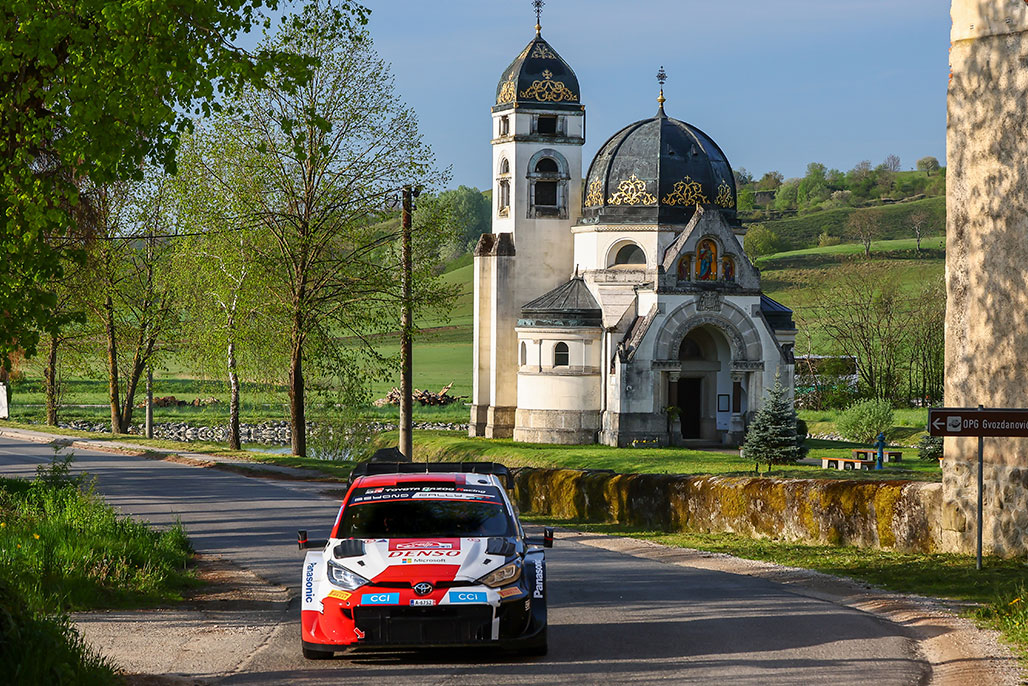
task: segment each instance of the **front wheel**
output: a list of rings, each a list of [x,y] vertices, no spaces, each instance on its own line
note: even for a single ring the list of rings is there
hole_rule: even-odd
[[[547,630],[545,627],[535,638],[530,645],[527,646],[521,651],[523,655],[530,656],[546,656],[548,652]]]
[[[334,652],[316,650],[310,649],[303,645],[302,650],[302,654],[305,659],[310,660],[323,660],[333,658]]]

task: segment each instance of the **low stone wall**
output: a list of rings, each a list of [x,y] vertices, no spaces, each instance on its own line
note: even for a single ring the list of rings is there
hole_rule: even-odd
[[[641,474],[617,474],[606,471],[553,470],[522,468],[515,472],[515,497],[521,511],[592,522],[616,523],[667,532],[731,532],[755,538],[771,538],[793,542],[855,546],[911,552],[935,552],[940,550],[942,484],[902,481],[861,481]]]

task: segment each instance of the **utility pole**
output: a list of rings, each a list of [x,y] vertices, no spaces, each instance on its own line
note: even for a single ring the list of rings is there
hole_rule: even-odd
[[[403,187],[402,195],[401,232],[402,288],[401,334],[401,394],[400,403],[399,450],[407,460],[412,460],[412,329],[412,253],[411,236],[413,200],[420,192],[408,184]]]
[[[145,421],[145,437],[149,439],[153,439],[153,381],[152,366],[147,365],[146,388]]]

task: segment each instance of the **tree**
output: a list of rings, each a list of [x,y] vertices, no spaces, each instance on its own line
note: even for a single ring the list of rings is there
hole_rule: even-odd
[[[889,171],[894,173],[901,171],[901,161],[900,157],[894,154],[889,154],[885,159],[883,163],[884,167]]]
[[[780,252],[786,248],[785,244],[774,231],[762,224],[755,224],[750,227],[744,238],[744,248],[748,256],[755,258]]]
[[[174,228],[174,216],[168,178],[156,169],[150,167],[144,180],[137,183],[112,183],[95,189],[98,216],[96,238],[89,255],[91,280],[88,285],[87,304],[100,331],[98,336],[107,358],[108,391],[112,433],[126,433],[132,421],[135,395],[144,372],[160,351],[158,344],[167,338],[178,322],[179,308],[173,297],[171,272],[173,251],[170,236]],[[123,355],[127,348],[131,357]]]
[[[417,204],[418,211],[428,211],[431,204],[439,203],[445,207],[445,213],[455,229],[453,240],[440,248],[440,259],[449,260],[473,249],[482,234],[489,232],[491,225],[491,205],[489,199],[479,190],[461,185],[456,189],[444,191],[434,198],[420,197]]]
[[[231,45],[231,37],[247,33],[259,24],[262,8],[276,8],[279,0],[155,0],[144,5],[113,0],[71,1],[8,0],[0,5],[0,189],[0,281],[0,361],[7,365],[10,351],[17,347],[33,354],[41,330],[58,328],[64,322],[54,314],[55,296],[50,284],[60,277],[63,255],[77,248],[59,239],[75,229],[83,178],[98,186],[125,179],[138,179],[145,157],[172,169],[176,140],[193,115],[211,113],[223,96],[236,92],[243,84],[259,82],[274,68],[294,82],[301,81],[308,61],[266,50],[252,55]],[[337,4],[339,18],[363,22],[365,11],[343,0]]]
[[[778,189],[775,198],[775,209],[781,211],[793,209],[797,208],[799,179],[790,179],[782,184]]]
[[[733,174],[737,189],[754,182],[753,176],[743,167],[740,167],[733,170]]]
[[[756,190],[776,190],[781,186],[784,180],[784,176],[782,173],[773,170],[765,173],[757,183]]]
[[[797,204],[801,207],[810,207],[828,199],[829,195],[826,176],[826,167],[822,164],[814,162],[808,164],[806,176],[800,181],[797,190]]]
[[[932,173],[938,171],[940,168],[940,164],[937,158],[929,155],[918,160],[916,164],[918,170],[925,172],[927,176],[931,176]]]
[[[909,217],[910,226],[914,233],[916,241],[916,254],[920,254],[921,243],[928,230],[928,224],[931,219],[931,215],[923,210],[919,210],[912,213]]]
[[[916,398],[920,405],[931,405],[943,400],[945,343],[946,295],[945,280],[940,278],[926,284],[918,295],[909,314],[910,350],[910,369],[908,379],[908,395]]]
[[[233,189],[247,184],[240,176],[247,168],[237,163],[240,158],[237,139],[233,130],[208,124],[186,139],[179,155],[179,173],[175,180],[176,191],[182,206],[180,214],[183,232],[189,237],[179,241],[175,247],[175,262],[179,272],[175,287],[185,315],[182,336],[184,350],[203,371],[217,370],[227,376],[230,393],[228,442],[231,450],[240,449],[241,376],[267,379],[269,375],[260,371],[275,367],[277,362],[285,359],[276,337],[266,335],[272,315],[266,298],[267,272],[255,261],[258,251],[254,242],[267,239],[263,233],[250,230],[246,213]]]
[[[858,210],[849,216],[847,220],[847,232],[849,236],[858,240],[864,247],[865,258],[870,258],[872,241],[881,236],[882,224],[880,210]]]
[[[748,188],[742,188],[737,195],[737,210],[741,212],[752,212],[755,206],[754,201],[754,193],[752,189]]]
[[[387,67],[374,51],[370,35],[337,31],[331,20],[332,6],[314,1],[304,9],[297,24],[287,27],[265,44],[266,48],[320,59],[308,86],[294,90],[272,73],[265,89],[246,89],[234,103],[237,113],[227,115],[222,124],[235,132],[240,144],[229,163],[241,166],[240,183],[229,184],[243,215],[240,220],[269,237],[257,244],[256,259],[269,276],[266,297],[277,316],[268,334],[280,336],[288,348],[290,413],[293,454],[306,455],[306,366],[313,366],[316,380],[337,379],[346,402],[363,398],[368,365],[379,370],[384,362],[372,343],[371,336],[396,329],[401,294],[395,232],[374,221],[389,198],[396,198],[402,184],[443,182],[444,178],[433,170],[431,152],[418,133],[416,116],[395,96]],[[416,227],[413,302],[415,316],[448,302],[455,290],[436,279],[438,245],[450,238],[438,225]]]
[[[765,396],[763,405],[754,418],[748,429],[742,450],[745,457],[767,465],[792,463],[804,456],[803,438],[799,437],[797,430],[797,417],[792,399],[788,397],[780,379],[776,378],[775,385]]]
[[[812,307],[821,313],[815,324],[823,336],[831,342],[835,354],[853,356],[857,358],[859,379],[870,396],[882,399],[892,399],[900,388],[903,352],[910,337],[910,319],[903,307],[902,293],[894,272],[866,263],[835,271],[838,275],[831,283],[816,291]]]

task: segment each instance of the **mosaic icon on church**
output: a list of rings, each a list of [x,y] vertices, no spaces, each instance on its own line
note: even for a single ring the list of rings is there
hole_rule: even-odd
[[[722,261],[722,272],[723,280],[727,282],[735,282],[735,265],[734,260],[730,257],[724,257]]]
[[[713,240],[705,239],[699,242],[697,250],[697,280],[704,281],[716,280],[717,276],[717,247]]]

